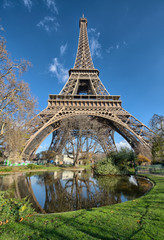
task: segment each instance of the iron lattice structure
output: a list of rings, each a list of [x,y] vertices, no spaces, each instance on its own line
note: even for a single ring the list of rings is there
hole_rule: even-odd
[[[51,148],[57,149],[62,138],[58,134],[60,131],[60,124],[63,119],[80,115],[96,117],[100,123],[106,123],[106,132],[102,144],[106,152],[109,152],[115,149],[114,136],[114,130],[124,137],[138,155],[140,153],[150,158],[151,158],[151,148],[150,139],[152,132],[148,127],[138,120],[123,108],[122,107],[122,102],[119,95],[110,95],[99,78],[99,71],[94,67],[89,47],[87,28],[87,19],[83,17],[79,21],[80,29],[78,48],[74,68],[69,70],[69,78],[59,95],[49,95],[48,104],[47,108],[45,109],[36,116],[38,119],[38,123],[28,141],[27,141],[23,152],[25,156],[30,156],[35,153],[42,141],[51,133],[53,133],[53,138],[51,144]],[[101,139],[99,139],[100,143]]]

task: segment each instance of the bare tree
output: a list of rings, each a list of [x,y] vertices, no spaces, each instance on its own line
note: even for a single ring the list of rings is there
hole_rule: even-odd
[[[16,61],[11,60],[11,58],[6,48],[6,42],[4,38],[0,35],[0,144],[5,150],[5,154],[9,157],[15,154],[20,155],[23,148],[25,142],[28,136],[27,128],[28,122],[36,113],[36,101],[31,95],[30,90],[28,84],[20,79],[21,75],[26,71],[31,64],[25,60]]]
[[[107,127],[107,125],[100,122],[96,118],[89,116],[75,116],[77,117],[72,117],[61,121],[60,130],[57,131],[55,142],[51,147],[53,150],[64,153],[74,160],[74,165],[77,165],[79,162],[79,160],[83,160],[84,162],[93,158],[93,156],[99,153],[103,153],[105,149],[106,139],[106,132],[108,131],[109,127]],[[58,148],[55,147],[58,146]]]

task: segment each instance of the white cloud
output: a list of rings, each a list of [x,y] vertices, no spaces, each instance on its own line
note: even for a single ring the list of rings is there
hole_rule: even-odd
[[[48,145],[46,144],[42,145],[40,145],[38,149],[44,150],[48,149]]]
[[[59,81],[59,82],[64,83],[67,81],[68,77],[68,69],[65,69],[63,66],[63,64],[59,63],[58,58],[54,58],[53,61],[54,62],[50,65],[49,70],[49,71],[55,75]]]
[[[36,154],[41,152],[44,151],[48,150],[49,145],[48,144],[44,144],[43,142],[43,144],[39,146],[36,152]]]
[[[106,52],[110,54],[111,52],[114,48],[114,46],[110,46],[107,50],[106,48]]]
[[[12,2],[9,0],[4,0],[3,4],[3,8],[5,8],[13,6]]]
[[[4,31],[4,27],[3,29],[2,25],[0,25],[0,31]]]
[[[67,48],[67,42],[65,45],[61,45],[60,50],[60,55],[63,56]]]
[[[88,28],[88,33],[92,32],[96,32],[96,28],[90,28],[89,30]]]
[[[44,0],[44,1],[49,9],[53,12],[57,14],[58,14],[58,10],[56,6],[56,4],[54,0]]]
[[[90,48],[92,57],[97,56],[95,57],[101,58],[102,57],[101,54],[101,45],[96,38],[92,37],[90,41]]]
[[[95,28],[90,28],[88,31],[89,35],[89,39],[90,45],[91,56],[93,57],[97,56],[95,57],[100,58],[102,57],[101,53],[101,49],[102,47],[99,41],[100,33],[101,32],[97,32]]]
[[[23,2],[25,6],[26,7],[27,7],[30,12],[33,4],[31,0],[23,0]]]
[[[127,45],[126,41],[123,41],[123,45],[127,46]]]
[[[120,45],[118,44],[116,44],[116,49],[119,49]]]
[[[57,31],[59,26],[59,24],[56,20],[56,17],[46,16],[47,17],[43,17],[45,18],[39,22],[36,26],[38,27],[42,27],[43,28],[48,32],[52,31],[53,30]]]
[[[118,151],[122,148],[126,148],[131,149],[131,147],[127,141],[124,140],[118,143],[116,143],[116,146]]]
[[[127,47],[127,45],[126,41],[123,41],[123,42],[115,44],[116,45],[112,45],[106,49],[106,52],[110,54],[113,50],[120,50],[118,49]]]

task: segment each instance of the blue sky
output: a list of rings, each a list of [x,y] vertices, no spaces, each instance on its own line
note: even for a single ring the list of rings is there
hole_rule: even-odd
[[[61,90],[65,82],[68,78],[68,70],[73,67],[77,50],[79,31],[79,19],[83,13],[88,20],[88,32],[92,56],[95,68],[99,69],[100,73],[100,78],[108,91],[112,95],[121,95],[122,105],[125,109],[142,122],[147,125],[154,113],[163,115],[164,95],[164,8],[164,0],[157,0],[87,0],[17,0],[0,0],[0,28],[5,30],[0,32],[7,39],[7,48],[13,59],[18,59],[23,58],[29,60],[33,66],[28,72],[23,75],[23,79],[29,83],[32,94],[38,99],[39,105],[39,110],[43,110],[47,105],[48,94],[58,94]],[[122,141],[117,135],[117,142]]]

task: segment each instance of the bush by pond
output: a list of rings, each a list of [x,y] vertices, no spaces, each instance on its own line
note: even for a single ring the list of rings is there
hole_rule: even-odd
[[[106,159],[101,160],[96,163],[95,168],[95,173],[101,175],[105,175],[109,174],[114,175],[127,174],[129,173],[129,169],[135,166],[136,155],[135,155],[133,151],[126,148],[122,148],[119,152],[115,152],[111,153],[109,157]]]
[[[27,217],[35,212],[31,206],[31,204],[27,199],[28,198],[21,199],[11,198],[10,193],[11,192],[0,192],[0,223],[4,222],[7,223],[10,221],[21,221],[26,217]]]
[[[115,175],[119,175],[124,173],[123,171],[119,169],[119,167],[114,164],[112,159],[111,157],[106,159],[101,160],[98,162],[97,163],[95,166],[95,173],[99,175],[109,175],[107,174]]]

